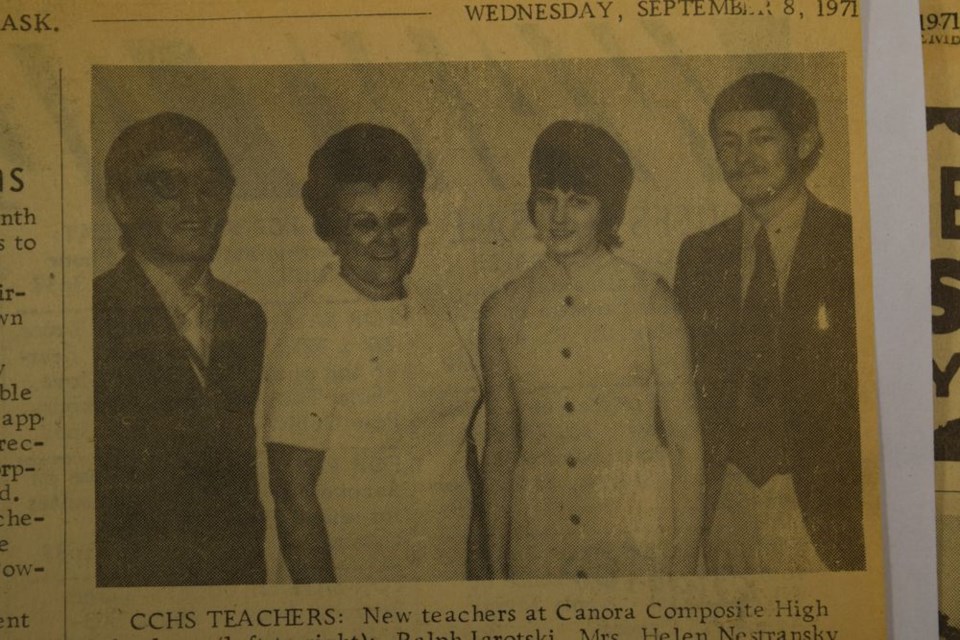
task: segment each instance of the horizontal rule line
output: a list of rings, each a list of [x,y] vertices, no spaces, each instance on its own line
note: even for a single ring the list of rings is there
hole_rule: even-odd
[[[256,20],[299,19],[349,18],[396,17],[420,17],[432,15],[432,12],[376,12],[371,13],[319,14],[297,15],[224,16],[216,17],[187,17],[165,18],[122,18],[92,19],[93,23],[140,23],[173,22],[200,22],[223,21]]]

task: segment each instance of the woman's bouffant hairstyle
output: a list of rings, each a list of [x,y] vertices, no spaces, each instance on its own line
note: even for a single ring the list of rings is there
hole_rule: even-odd
[[[712,138],[716,139],[717,129],[721,116],[735,111],[772,111],[783,128],[795,140],[810,131],[815,137],[813,150],[801,162],[799,168],[807,174],[814,169],[822,152],[823,141],[819,128],[819,117],[816,101],[806,89],[789,79],[769,72],[747,74],[722,90],[717,96],[711,109],[709,119],[709,130]]]
[[[316,234],[326,242],[336,241],[345,226],[337,204],[337,197],[342,184],[365,183],[376,185],[389,180],[395,181],[409,188],[415,224],[419,227],[426,225],[426,206],[423,194],[426,172],[421,159],[407,138],[393,129],[369,123],[361,123],[349,127],[329,137],[311,157],[308,167],[308,176],[302,188],[302,198],[307,213],[311,216]]]
[[[633,177],[633,169],[626,151],[609,132],[595,125],[576,121],[557,121],[550,125],[539,135],[534,144],[529,165],[530,191],[527,204],[528,214],[534,222],[535,193],[537,189],[558,189],[595,197],[600,201],[600,218],[598,222],[597,235],[600,244],[609,249],[622,245],[618,230],[624,219],[626,204]]]

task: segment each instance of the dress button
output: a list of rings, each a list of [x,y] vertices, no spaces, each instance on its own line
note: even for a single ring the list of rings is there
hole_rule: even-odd
[[[566,347],[565,346],[562,350],[561,348],[561,354],[564,358],[568,359],[571,357],[572,353],[571,349]]]
[[[569,456],[566,461],[567,465],[572,468],[576,466],[577,463],[577,459],[573,456]]]
[[[574,411],[574,405],[572,401],[566,401],[564,404],[564,408],[566,412],[571,413]]]
[[[574,300],[573,296],[569,295],[567,295],[564,299],[564,301],[565,305],[569,307],[573,306],[574,302]]]
[[[581,521],[579,516],[576,514],[571,514],[570,519],[571,523],[575,525],[579,525]]]
[[[579,578],[584,579],[582,578],[587,578],[587,573],[583,570],[581,569],[576,572],[576,577]]]

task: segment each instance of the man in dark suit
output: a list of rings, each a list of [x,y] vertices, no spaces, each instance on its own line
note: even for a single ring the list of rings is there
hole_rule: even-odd
[[[719,165],[728,185],[743,203],[740,212],[712,227],[686,238],[680,249],[674,289],[691,334],[697,385],[700,396],[706,471],[705,558],[708,570],[714,574],[759,573],[864,569],[864,552],[851,217],[819,201],[806,187],[806,179],[817,163],[822,145],[816,102],[803,87],[770,72],[744,76],[718,94],[710,115],[709,127]]]
[[[230,165],[213,134],[200,123],[180,114],[162,113],[130,125],[114,140],[105,161],[106,192],[110,209],[121,230],[124,258],[94,281],[96,562],[97,586],[246,584],[264,582],[264,521],[256,477],[254,415],[263,358],[265,319],[259,305],[209,272],[226,222],[234,183]]]

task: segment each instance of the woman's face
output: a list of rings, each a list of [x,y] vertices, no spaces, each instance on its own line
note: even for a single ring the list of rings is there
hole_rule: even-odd
[[[397,299],[404,296],[403,278],[412,268],[417,252],[419,231],[411,204],[411,195],[408,187],[390,179],[376,185],[368,183],[352,183],[341,186],[336,200],[343,220],[342,231],[331,246],[340,259],[341,273],[345,280],[360,293],[373,300]]]
[[[589,255],[597,251],[600,246],[597,230],[600,219],[600,202],[596,197],[556,188],[550,189],[542,188],[535,188],[533,195],[534,222],[539,238],[545,243],[548,254],[559,259],[563,259]]]

